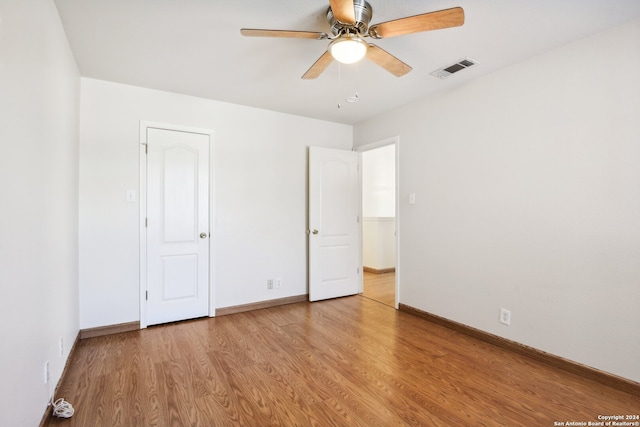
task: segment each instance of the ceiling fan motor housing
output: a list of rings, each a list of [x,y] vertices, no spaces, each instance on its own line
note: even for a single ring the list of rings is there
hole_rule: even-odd
[[[370,4],[364,0],[354,0],[355,24],[342,23],[335,18],[331,8],[328,9],[327,14],[327,19],[331,27],[332,33],[336,36],[349,32],[350,33],[356,33],[363,36],[365,35],[372,17],[372,8]]]

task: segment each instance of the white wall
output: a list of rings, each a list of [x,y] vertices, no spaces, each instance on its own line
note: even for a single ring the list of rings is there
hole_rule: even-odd
[[[391,144],[361,152],[362,178],[363,252],[363,265],[372,269],[381,270],[395,268],[396,252],[395,226],[396,162],[396,144]]]
[[[77,223],[79,75],[53,2],[38,0],[5,1],[0,0],[0,144],[2,151],[0,159],[0,288],[3,303],[0,312],[1,338],[0,351],[0,402],[4,402],[0,424],[8,426],[33,426],[38,424],[44,413],[50,393],[44,382],[44,361],[50,361],[52,387],[58,382],[71,346],[78,332]],[[59,338],[63,338],[64,353],[59,355]]]
[[[395,239],[396,224],[395,217],[380,217],[368,218],[364,217],[362,222],[363,244],[363,266],[377,270],[386,270],[395,268],[396,264],[396,237]]]
[[[307,147],[312,145],[348,149],[352,147],[352,127],[348,126],[214,101],[84,78],[82,82],[80,162],[80,324],[82,329],[139,320],[138,204],[126,202],[126,190],[139,188],[139,121],[144,120],[210,129],[215,132],[214,160],[215,182],[215,229],[212,237],[215,254],[215,306],[220,308],[307,293],[306,229],[307,225]],[[267,278],[283,278],[282,289],[266,290]]]
[[[640,333],[640,261],[640,21],[636,21],[521,63],[471,83],[458,90],[409,105],[354,127],[355,146],[397,135],[403,140],[400,155],[400,302],[635,381],[640,381]],[[512,324],[508,327],[497,322],[500,306],[512,310]],[[409,192],[416,192],[416,205],[407,205]]]
[[[385,146],[362,152],[361,156],[362,170],[362,181],[363,217],[395,217],[395,180],[396,176],[395,163],[395,144],[391,144]]]

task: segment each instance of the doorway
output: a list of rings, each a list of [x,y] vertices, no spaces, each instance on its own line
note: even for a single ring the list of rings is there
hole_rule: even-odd
[[[397,137],[360,147],[362,172],[362,212],[363,296],[393,307],[397,308],[398,297],[397,274],[397,214]]]

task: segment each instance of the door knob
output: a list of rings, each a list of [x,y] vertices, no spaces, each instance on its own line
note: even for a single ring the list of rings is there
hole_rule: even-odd
[[[312,233],[315,235],[316,234],[318,234],[318,230],[317,229],[313,229]]]
[[[205,239],[207,237],[207,233],[203,232],[201,234],[200,232],[200,237],[201,239]]]

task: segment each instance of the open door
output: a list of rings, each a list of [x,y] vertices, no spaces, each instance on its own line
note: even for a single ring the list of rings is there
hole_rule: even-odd
[[[317,147],[310,147],[309,154],[309,300],[314,301],[356,294],[360,291],[360,268],[361,256],[359,216],[360,207],[359,188],[359,154],[355,152]]]

